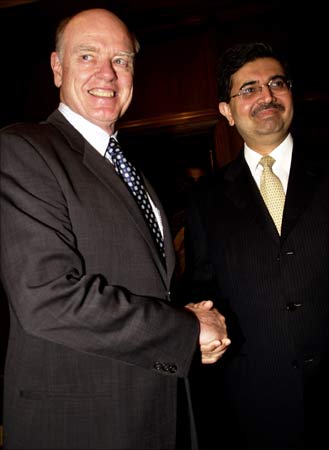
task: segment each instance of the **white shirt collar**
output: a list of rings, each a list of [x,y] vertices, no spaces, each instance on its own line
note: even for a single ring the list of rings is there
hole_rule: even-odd
[[[273,171],[278,175],[286,192],[287,188],[292,156],[293,142],[292,135],[289,133],[282,143],[269,154],[276,160],[273,166]],[[247,163],[250,169],[251,173],[255,180],[259,186],[260,175],[263,168],[258,164],[263,155],[253,150],[244,143],[244,155]]]
[[[87,120],[79,114],[76,113],[70,108],[65,104],[61,102],[58,108],[59,110],[77,131],[79,131],[81,134],[90,144],[93,147],[103,156],[105,155],[106,149],[108,145],[110,135],[103,130],[103,129]],[[116,137],[117,133],[116,131],[113,136]]]
[[[61,102],[58,108],[59,110],[76,130],[81,133],[82,136],[104,157],[109,141],[110,135],[101,128],[90,122],[84,118],[80,115],[71,110],[68,106]],[[148,193],[147,193],[159,224],[162,235],[163,235],[163,226],[160,212],[150,197]],[[117,138],[117,130],[113,135],[113,137]]]

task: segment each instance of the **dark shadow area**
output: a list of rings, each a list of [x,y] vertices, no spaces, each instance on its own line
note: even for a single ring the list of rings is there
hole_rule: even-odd
[[[0,414],[0,427],[3,422],[2,408],[3,394],[3,384],[4,376],[3,378],[6,352],[7,348],[7,344],[9,328],[9,314],[7,300],[1,284],[0,282],[0,399],[1,403]],[[1,443],[0,441],[0,449],[1,447]]]

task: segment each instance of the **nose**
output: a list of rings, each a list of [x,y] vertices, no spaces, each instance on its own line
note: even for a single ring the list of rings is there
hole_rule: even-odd
[[[270,97],[271,99],[276,96],[275,95],[271,89],[270,85],[266,83],[266,84],[261,85],[262,89],[261,94],[261,96],[266,98]]]
[[[117,76],[116,72],[114,68],[111,60],[106,60],[100,65],[99,70],[97,74],[98,77],[104,79],[108,81],[111,81],[117,78]]]

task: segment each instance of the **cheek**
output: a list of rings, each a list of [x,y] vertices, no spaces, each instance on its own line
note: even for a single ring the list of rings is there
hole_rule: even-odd
[[[231,119],[229,122],[231,126],[235,125],[239,128],[244,128],[249,126],[250,122],[251,120],[252,122],[251,111],[251,107],[248,105],[239,105],[236,107],[231,109]]]
[[[253,111],[252,105],[244,104],[243,104],[239,106],[237,113],[236,113],[240,120],[245,121],[247,121],[252,118],[252,109]]]
[[[90,77],[84,72],[77,73],[76,71],[71,71],[66,74],[65,82],[66,90],[66,91],[71,93],[69,95],[79,98],[83,99],[83,95],[88,91],[88,82]],[[63,85],[64,83],[64,77],[63,79]]]
[[[293,103],[291,99],[290,99],[284,103],[284,105],[286,112],[288,115],[292,115],[293,114],[294,106],[293,108]]]
[[[285,119],[286,123],[290,125],[293,119],[294,109],[292,105],[292,104],[288,105],[287,105],[286,109],[284,115],[285,113]]]
[[[133,93],[133,79],[130,77],[128,77],[121,81],[121,91],[124,92],[124,101],[130,101],[132,97]]]
[[[65,76],[65,82],[69,85],[74,85],[78,86],[81,85],[87,81],[92,76],[92,72],[85,69],[87,68],[83,68],[77,65],[72,65],[64,69],[63,74],[63,81]]]
[[[123,115],[126,111],[130,105],[133,95],[133,89],[131,86],[131,89],[127,91],[127,93],[122,105],[121,115]]]
[[[245,119],[244,118],[248,117],[250,108],[240,104],[242,102],[239,102],[239,104],[231,105],[229,112],[227,117],[230,125],[232,126],[237,122],[238,122]]]

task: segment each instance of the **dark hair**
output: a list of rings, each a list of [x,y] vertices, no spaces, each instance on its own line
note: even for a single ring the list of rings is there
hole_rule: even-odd
[[[263,42],[251,42],[247,43],[240,43],[226,50],[222,55],[217,66],[217,82],[218,98],[219,102],[229,102],[232,82],[231,79],[234,73],[247,63],[255,60],[261,58],[269,57],[278,60],[283,67],[286,77],[289,78],[289,70],[288,63],[277,53],[273,49],[270,44]]]

